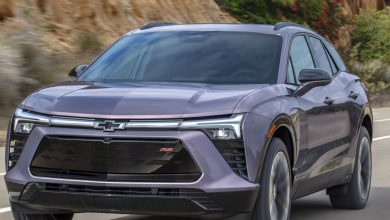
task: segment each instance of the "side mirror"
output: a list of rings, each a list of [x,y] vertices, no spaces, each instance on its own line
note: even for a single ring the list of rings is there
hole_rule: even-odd
[[[330,82],[332,79],[331,75],[326,71],[321,69],[304,69],[300,71],[299,78],[298,78],[301,83],[306,83],[316,81],[322,81],[322,82],[326,81]]]
[[[298,87],[298,88],[294,93],[295,95],[300,96],[304,95],[305,94],[315,87],[328,85],[332,80],[331,76],[327,71],[319,69],[302,69],[298,78],[302,85]]]
[[[87,65],[83,64],[73,68],[68,74],[69,77],[73,80],[77,79],[89,65]]]

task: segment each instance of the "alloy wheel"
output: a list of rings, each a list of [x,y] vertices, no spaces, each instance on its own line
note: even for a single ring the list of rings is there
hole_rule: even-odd
[[[371,173],[372,165],[371,156],[370,143],[368,138],[364,137],[361,141],[359,151],[359,156],[357,165],[358,165],[358,175],[359,182],[358,180],[358,185],[360,192],[361,197],[364,201],[367,197],[369,192],[371,180]]]
[[[288,162],[286,155],[282,152],[278,152],[275,157],[272,164],[270,180],[269,189],[269,200],[270,214],[271,220],[286,220],[288,219],[290,204],[290,174]]]

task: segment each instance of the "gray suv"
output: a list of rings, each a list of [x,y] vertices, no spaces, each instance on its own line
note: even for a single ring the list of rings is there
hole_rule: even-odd
[[[16,220],[72,219],[74,213],[87,212],[186,216],[234,219],[273,220],[288,220],[291,200],[326,189],[334,208],[360,209],[364,207],[369,197],[371,176],[372,113],[366,87],[358,77],[348,72],[342,60],[332,45],[312,30],[293,23],[279,23],[275,25],[235,24],[205,24],[177,25],[169,23],[152,23],[144,26],[123,36],[89,65],[80,65],[70,72],[71,81],[49,86],[33,93],[20,104],[10,121],[6,150],[6,182],[13,214]]]

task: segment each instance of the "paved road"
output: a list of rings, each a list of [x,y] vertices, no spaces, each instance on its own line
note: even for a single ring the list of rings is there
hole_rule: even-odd
[[[374,131],[373,154],[373,178],[371,196],[367,206],[364,210],[336,210],[332,208],[328,199],[324,192],[320,192],[316,194],[294,201],[292,207],[291,220],[326,220],[330,219],[339,220],[367,220],[365,219],[377,220],[390,219],[390,108],[374,109],[375,131]],[[77,220],[87,220],[91,219],[98,220],[186,220],[182,218],[162,217],[154,217],[127,215],[95,214],[88,213],[86,214],[77,214],[74,219]],[[0,220],[12,220],[11,213],[9,212],[7,195],[4,184],[4,181],[0,180]],[[0,152],[0,172],[4,172],[4,153]],[[5,148],[0,148],[1,151]]]

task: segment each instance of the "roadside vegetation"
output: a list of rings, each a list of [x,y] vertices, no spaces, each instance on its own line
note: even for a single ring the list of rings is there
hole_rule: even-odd
[[[364,11],[360,14],[355,16],[347,16],[343,13],[340,6],[343,1],[339,0],[324,0],[320,1],[316,0],[216,0],[222,7],[237,19],[242,22],[251,23],[261,23],[274,24],[279,21],[290,21],[303,24],[313,29],[333,42],[339,41],[339,33],[350,30],[351,42],[338,48],[342,53],[347,63],[350,70],[358,75],[367,82],[375,104],[390,104],[390,8],[380,11]],[[382,103],[385,101],[389,103]]]
[[[343,0],[264,0],[217,0],[218,3],[226,10],[240,21],[244,23],[257,23],[274,24],[281,21],[292,21],[300,24],[304,24],[316,30],[321,34],[332,40],[337,40],[337,30],[345,24],[348,18],[341,13],[341,9],[339,5]]]
[[[219,6],[233,17],[228,21],[236,19],[241,22],[252,23],[266,23],[273,24],[279,21],[291,21],[307,25],[314,29],[333,42],[337,42],[341,36],[337,33],[343,32],[346,25],[352,29],[350,36],[352,41],[342,48],[337,48],[342,52],[349,67],[352,71],[360,76],[368,83],[373,99],[381,102],[386,99],[390,101],[390,9],[382,11],[366,11],[354,17],[346,16],[339,7],[341,0],[216,0]],[[57,82],[66,80],[68,71],[75,66],[83,63],[87,63],[101,51],[108,43],[102,41],[102,36],[94,32],[82,31],[60,32],[57,28],[62,26],[49,19],[43,20],[42,24],[35,26],[26,22],[38,16],[26,7],[21,16],[20,20],[10,17],[0,17],[0,129],[5,126],[5,119],[13,112],[16,105],[31,92],[43,86]],[[76,38],[78,43],[69,45],[74,49],[66,51],[69,46],[64,39],[71,34]],[[59,48],[49,49],[48,42],[52,45],[58,45]],[[63,33],[57,38],[47,37],[58,33]],[[204,15],[199,15],[198,21]]]
[[[377,95],[387,91],[388,92],[390,88],[390,14],[384,11],[367,11],[355,17],[355,29],[352,35],[352,47],[349,59],[349,66],[352,71],[357,73],[367,82],[372,93]]]

